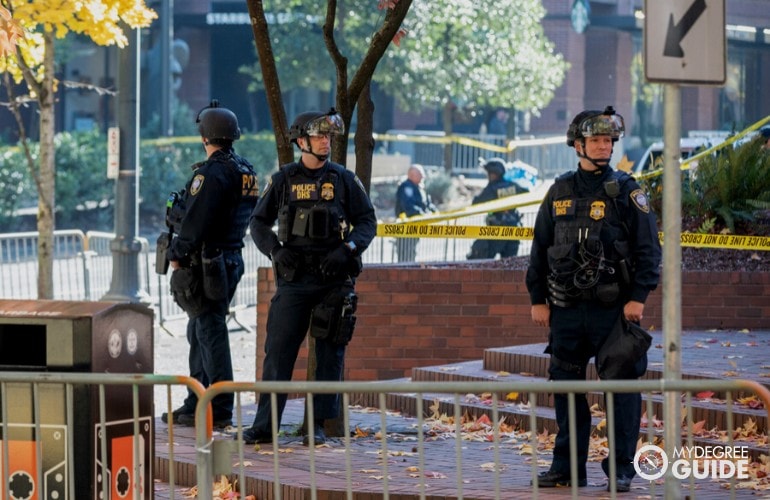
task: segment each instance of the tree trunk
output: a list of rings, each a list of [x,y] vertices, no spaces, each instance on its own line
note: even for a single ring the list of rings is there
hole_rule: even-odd
[[[449,99],[442,110],[442,123],[444,132],[446,137],[452,136],[454,104]],[[452,143],[446,143],[443,148],[444,166],[446,172],[451,175],[453,168],[453,154],[452,150],[453,146]]]
[[[358,99],[357,108],[357,127],[354,139],[356,160],[356,173],[363,184],[367,193],[370,192],[371,184],[371,180],[373,176],[372,169],[372,159],[375,146],[373,135],[373,117],[375,109],[374,104],[371,98],[371,80],[364,88]]]
[[[44,45],[45,49],[44,60],[44,77],[38,98],[40,109],[40,136],[38,212],[37,222],[38,235],[38,299],[53,299],[53,262],[55,250],[54,243],[55,215],[54,211],[55,203],[55,153],[54,136],[55,132],[54,113],[54,91],[53,87],[55,71],[54,54],[54,33],[50,31],[44,31]]]
[[[282,94],[269,35],[268,26],[261,0],[247,0],[247,5],[251,21],[253,34],[263,78],[265,93],[272,122],[279,163],[281,166],[294,160],[294,147],[288,137],[288,126],[282,99]]]

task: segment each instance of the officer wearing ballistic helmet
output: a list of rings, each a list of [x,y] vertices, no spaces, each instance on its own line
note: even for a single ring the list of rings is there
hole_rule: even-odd
[[[212,100],[209,106],[200,111],[196,120],[207,159],[193,166],[194,173],[182,193],[172,193],[167,211],[167,222],[176,236],[170,241],[166,256],[172,270],[170,288],[175,301],[188,314],[187,337],[190,348],[188,359],[190,375],[207,387],[216,382],[233,380],[233,372],[226,319],[231,299],[244,272],[244,264],[241,251],[250,215],[258,199],[258,181],[252,165],[234,152],[233,142],[241,136],[236,115],[228,109],[220,106],[218,100]],[[233,394],[221,394],[212,399],[214,427],[223,428],[232,424]],[[190,390],[182,406],[171,413],[174,424],[193,426],[197,396]],[[161,420],[167,423],[170,417],[164,412]]]
[[[492,158],[484,162],[483,168],[487,171],[488,183],[481,192],[473,198],[472,204],[478,204],[526,192],[527,190],[514,182],[505,179],[506,167],[504,160],[497,158]],[[471,251],[467,256],[468,260],[477,259],[493,259],[499,254],[501,258],[517,256],[519,245],[519,240],[513,239],[503,239],[499,240],[479,239],[472,244]],[[486,224],[490,226],[518,226],[521,221],[521,214],[515,209],[489,213],[486,219]]]
[[[274,267],[277,287],[268,313],[262,381],[287,381],[291,378],[298,353],[308,331],[315,339],[316,381],[339,381],[342,377],[345,349],[353,334],[357,297],[354,290],[355,279],[362,270],[361,256],[376,235],[376,220],[374,208],[360,180],[343,166],[329,161],[332,136],[345,132],[342,119],[333,108],[327,112],[311,111],[298,114],[289,130],[290,139],[301,151],[301,160],[284,165],[272,176],[251,216],[250,227],[253,239],[259,250],[270,257]],[[247,444],[272,442],[271,394],[261,393],[254,423],[241,434]],[[324,420],[336,418],[338,410],[338,394],[318,394],[313,397],[314,407],[312,437],[314,444],[323,444],[326,438],[323,430]],[[277,411],[279,426],[287,398],[285,394],[278,394]],[[304,441],[306,445],[311,441],[309,434]],[[277,220],[277,232],[272,229]]]
[[[550,327],[548,352],[551,356],[549,371],[551,380],[585,380],[588,360],[596,355],[603,342],[622,319],[639,324],[647,295],[658,285],[661,254],[655,217],[644,192],[630,175],[613,170],[609,165],[614,143],[624,135],[624,119],[609,106],[603,111],[584,111],[575,116],[567,133],[567,146],[574,147],[578,158],[578,169],[559,176],[549,190],[538,211],[526,283],[530,295],[532,319],[536,325]],[[568,486],[575,480],[580,487],[587,484],[586,465],[591,427],[591,415],[585,396],[577,394],[575,412],[578,467],[577,479],[570,476],[568,403],[566,394],[555,394],[555,409],[558,428],[551,468],[536,478],[540,487]],[[633,463],[640,428],[641,398],[639,393],[614,395],[614,451],[616,470],[615,484],[618,492],[628,491],[635,473]],[[636,379],[646,371],[646,354],[632,366],[622,366],[623,378]],[[609,461],[605,458],[601,466],[609,478]]]

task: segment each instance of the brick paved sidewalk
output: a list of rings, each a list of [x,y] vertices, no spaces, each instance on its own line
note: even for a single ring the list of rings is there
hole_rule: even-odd
[[[377,438],[381,423],[381,414],[352,409],[350,415],[351,430],[359,429],[368,436],[351,439],[350,454],[345,454],[344,438],[333,438],[325,445],[312,450],[302,444],[302,438],[292,435],[301,421],[304,410],[304,400],[290,400],[287,405],[282,431],[286,434],[280,437],[278,445],[278,475],[282,484],[282,498],[310,498],[310,488],[315,487],[321,499],[345,499],[347,489],[346,460],[350,460],[350,488],[356,500],[381,499],[386,486],[390,497],[396,499],[419,498],[421,487],[417,435],[415,428],[416,419],[393,415],[387,417],[387,464],[380,459],[383,454],[382,442]],[[459,449],[453,435],[443,435],[435,437],[426,436],[424,443],[424,492],[427,498],[436,500],[462,497],[468,499],[528,499],[533,497],[531,455],[521,452],[526,442],[508,438],[503,439],[496,452],[494,443],[478,440],[462,439]],[[246,493],[255,495],[258,500],[272,498],[276,455],[274,445],[244,446],[245,479]],[[177,483],[193,484],[195,480],[194,429],[175,427],[175,461],[186,465],[177,468]],[[589,486],[579,489],[579,498],[609,498],[606,478],[597,462],[588,462]],[[694,499],[722,499],[731,496],[725,485],[701,479],[695,483]],[[663,497],[663,486],[637,478],[632,485],[631,495],[635,498]],[[168,428],[157,420],[156,437],[156,463],[167,458]],[[569,498],[572,490],[566,489],[539,489],[537,498]],[[156,498],[163,500],[171,497],[167,485],[156,484]],[[735,491],[735,498],[758,498],[758,492],[744,489]],[[540,453],[539,472],[547,470],[551,455]],[[244,422],[251,422],[255,407],[244,407]],[[492,467],[497,452],[501,464],[498,475]],[[215,433],[215,439],[232,440],[230,435]],[[689,485],[682,484],[682,497],[689,495]],[[175,498],[183,498],[184,488],[176,488]],[[237,453],[233,453],[233,463],[237,463]],[[459,461],[462,465],[458,472],[456,465]]]

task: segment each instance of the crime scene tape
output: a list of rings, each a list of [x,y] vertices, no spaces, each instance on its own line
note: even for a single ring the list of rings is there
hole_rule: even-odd
[[[407,238],[458,238],[500,240],[532,240],[534,231],[533,227],[505,226],[449,225],[437,224],[410,223],[401,223],[397,224],[377,224],[377,236],[382,237]],[[680,244],[684,247],[709,248],[718,248],[742,250],[770,251],[770,237],[693,233],[681,233]],[[663,243],[663,233],[659,232],[659,240]]]
[[[386,237],[413,238],[444,238],[448,237],[461,238],[507,240],[511,239],[522,240],[531,240],[533,236],[533,228],[529,227],[507,226],[482,226],[460,225],[418,224],[408,223],[410,224],[378,224],[377,231],[377,236]]]
[[[450,135],[420,136],[401,134],[389,134],[373,133],[373,138],[377,141],[405,141],[417,143],[440,144],[445,144],[456,143],[462,145],[474,147],[497,153],[509,153],[520,147],[563,143],[565,138],[561,135],[534,139],[515,139],[507,141],[506,146],[500,146],[482,141],[466,137]]]
[[[680,245],[684,247],[709,248],[720,248],[740,250],[749,250],[770,251],[770,237],[754,236],[729,235],[715,234],[688,233],[681,233]],[[662,232],[659,236],[662,242]]]

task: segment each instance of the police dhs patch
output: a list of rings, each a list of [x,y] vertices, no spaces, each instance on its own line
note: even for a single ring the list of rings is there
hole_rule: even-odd
[[[320,195],[323,200],[329,201],[334,199],[334,185],[329,182],[324,182],[321,187],[321,193]]]
[[[641,211],[645,213],[649,213],[650,209],[647,198],[644,192],[640,189],[635,189],[630,195],[630,197],[635,206]]]
[[[197,174],[192,181],[190,189],[190,195],[195,196],[202,188],[205,178],[202,174]]]
[[[602,201],[594,201],[591,205],[589,215],[593,219],[597,221],[603,219],[605,215],[605,203]]]

